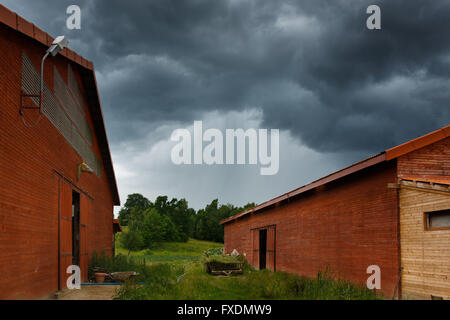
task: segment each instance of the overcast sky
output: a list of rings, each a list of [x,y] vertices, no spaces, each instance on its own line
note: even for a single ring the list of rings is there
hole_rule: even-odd
[[[260,203],[373,154],[449,124],[450,70],[450,1],[395,0],[385,1],[334,0],[320,1],[206,0],[184,1],[92,0],[86,1],[44,0],[0,0],[6,6],[53,35],[66,34],[70,40],[69,47],[94,63],[121,200],[125,202],[127,193],[140,192],[152,200],[160,194],[187,199],[196,210],[217,197],[220,202],[240,205],[252,201]],[[170,160],[172,130],[178,128],[192,128],[194,120],[202,120],[204,128],[263,128],[280,130],[280,169],[277,175],[261,176],[256,165],[213,166],[175,165]],[[81,30],[66,30],[66,7],[71,4],[78,4],[82,11]],[[366,25],[366,7],[375,3],[381,7],[381,30],[367,30]]]

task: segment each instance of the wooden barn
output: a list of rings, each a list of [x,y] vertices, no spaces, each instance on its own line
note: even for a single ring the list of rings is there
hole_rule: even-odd
[[[120,204],[96,82],[93,64],[76,53],[66,48],[54,56],[48,56],[41,74],[41,60],[54,39],[36,26],[0,5],[0,147],[0,299],[26,299],[43,298],[58,290],[66,288],[66,268],[70,265],[77,265],[81,267],[82,280],[86,280],[89,256],[95,251],[111,255],[113,247],[113,206]],[[43,90],[40,90],[40,77],[43,73]]]
[[[436,131],[388,150],[261,204],[250,210],[223,220],[225,243],[225,252],[229,253],[236,248],[254,267],[288,272],[312,277],[327,267],[341,277],[365,285],[368,278],[367,267],[375,265],[381,268],[381,291],[386,298],[437,299],[450,299],[450,125]]]

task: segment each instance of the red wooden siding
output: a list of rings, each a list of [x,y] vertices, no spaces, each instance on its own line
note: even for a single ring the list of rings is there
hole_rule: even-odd
[[[252,238],[252,249],[251,253],[252,257],[251,261],[253,266],[258,267],[259,265],[259,230],[257,229],[253,229],[255,230],[251,230]],[[231,252],[232,248],[229,252]]]
[[[266,267],[270,270],[275,271],[275,253],[276,255],[275,247],[276,249],[275,243],[276,235],[275,231],[275,226],[271,226],[267,228],[267,242],[266,259],[267,263]]]
[[[72,188],[66,183],[62,182],[60,191],[60,230],[59,234],[60,240],[60,288],[62,289],[67,287],[66,285],[67,279],[70,275],[66,273],[68,266],[72,265]]]
[[[89,225],[90,205],[91,200],[85,195],[81,195],[80,226],[80,259],[81,277],[82,281],[87,281],[88,277],[88,264],[89,260],[88,243],[88,229]]]

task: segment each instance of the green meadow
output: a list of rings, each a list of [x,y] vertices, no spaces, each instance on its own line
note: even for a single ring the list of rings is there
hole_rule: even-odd
[[[249,299],[262,300],[266,299],[335,300],[360,300],[381,299],[370,290],[341,279],[336,280],[331,271],[325,270],[312,279],[282,272],[273,272],[266,270],[255,270],[244,261],[243,275],[214,276],[207,273],[204,264],[207,260],[216,259],[220,260],[224,258],[218,254],[224,244],[190,239],[186,243],[172,242],[162,243],[153,249],[130,252],[119,245],[116,248],[116,255],[113,259],[100,255],[95,257],[93,263],[97,266],[105,268],[108,272],[121,271],[136,271],[140,274],[133,281],[129,281],[122,285],[115,298],[123,300],[171,299],[214,300],[221,299],[232,300]],[[208,257],[203,253],[207,251],[216,254]],[[225,260],[239,259],[227,256]]]

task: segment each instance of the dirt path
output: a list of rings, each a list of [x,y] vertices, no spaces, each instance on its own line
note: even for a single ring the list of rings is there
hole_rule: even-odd
[[[111,300],[114,295],[115,295],[116,291],[120,286],[118,285],[89,285],[87,286],[81,286],[80,290],[74,289],[72,290],[66,289],[62,291],[57,294],[57,300]]]

